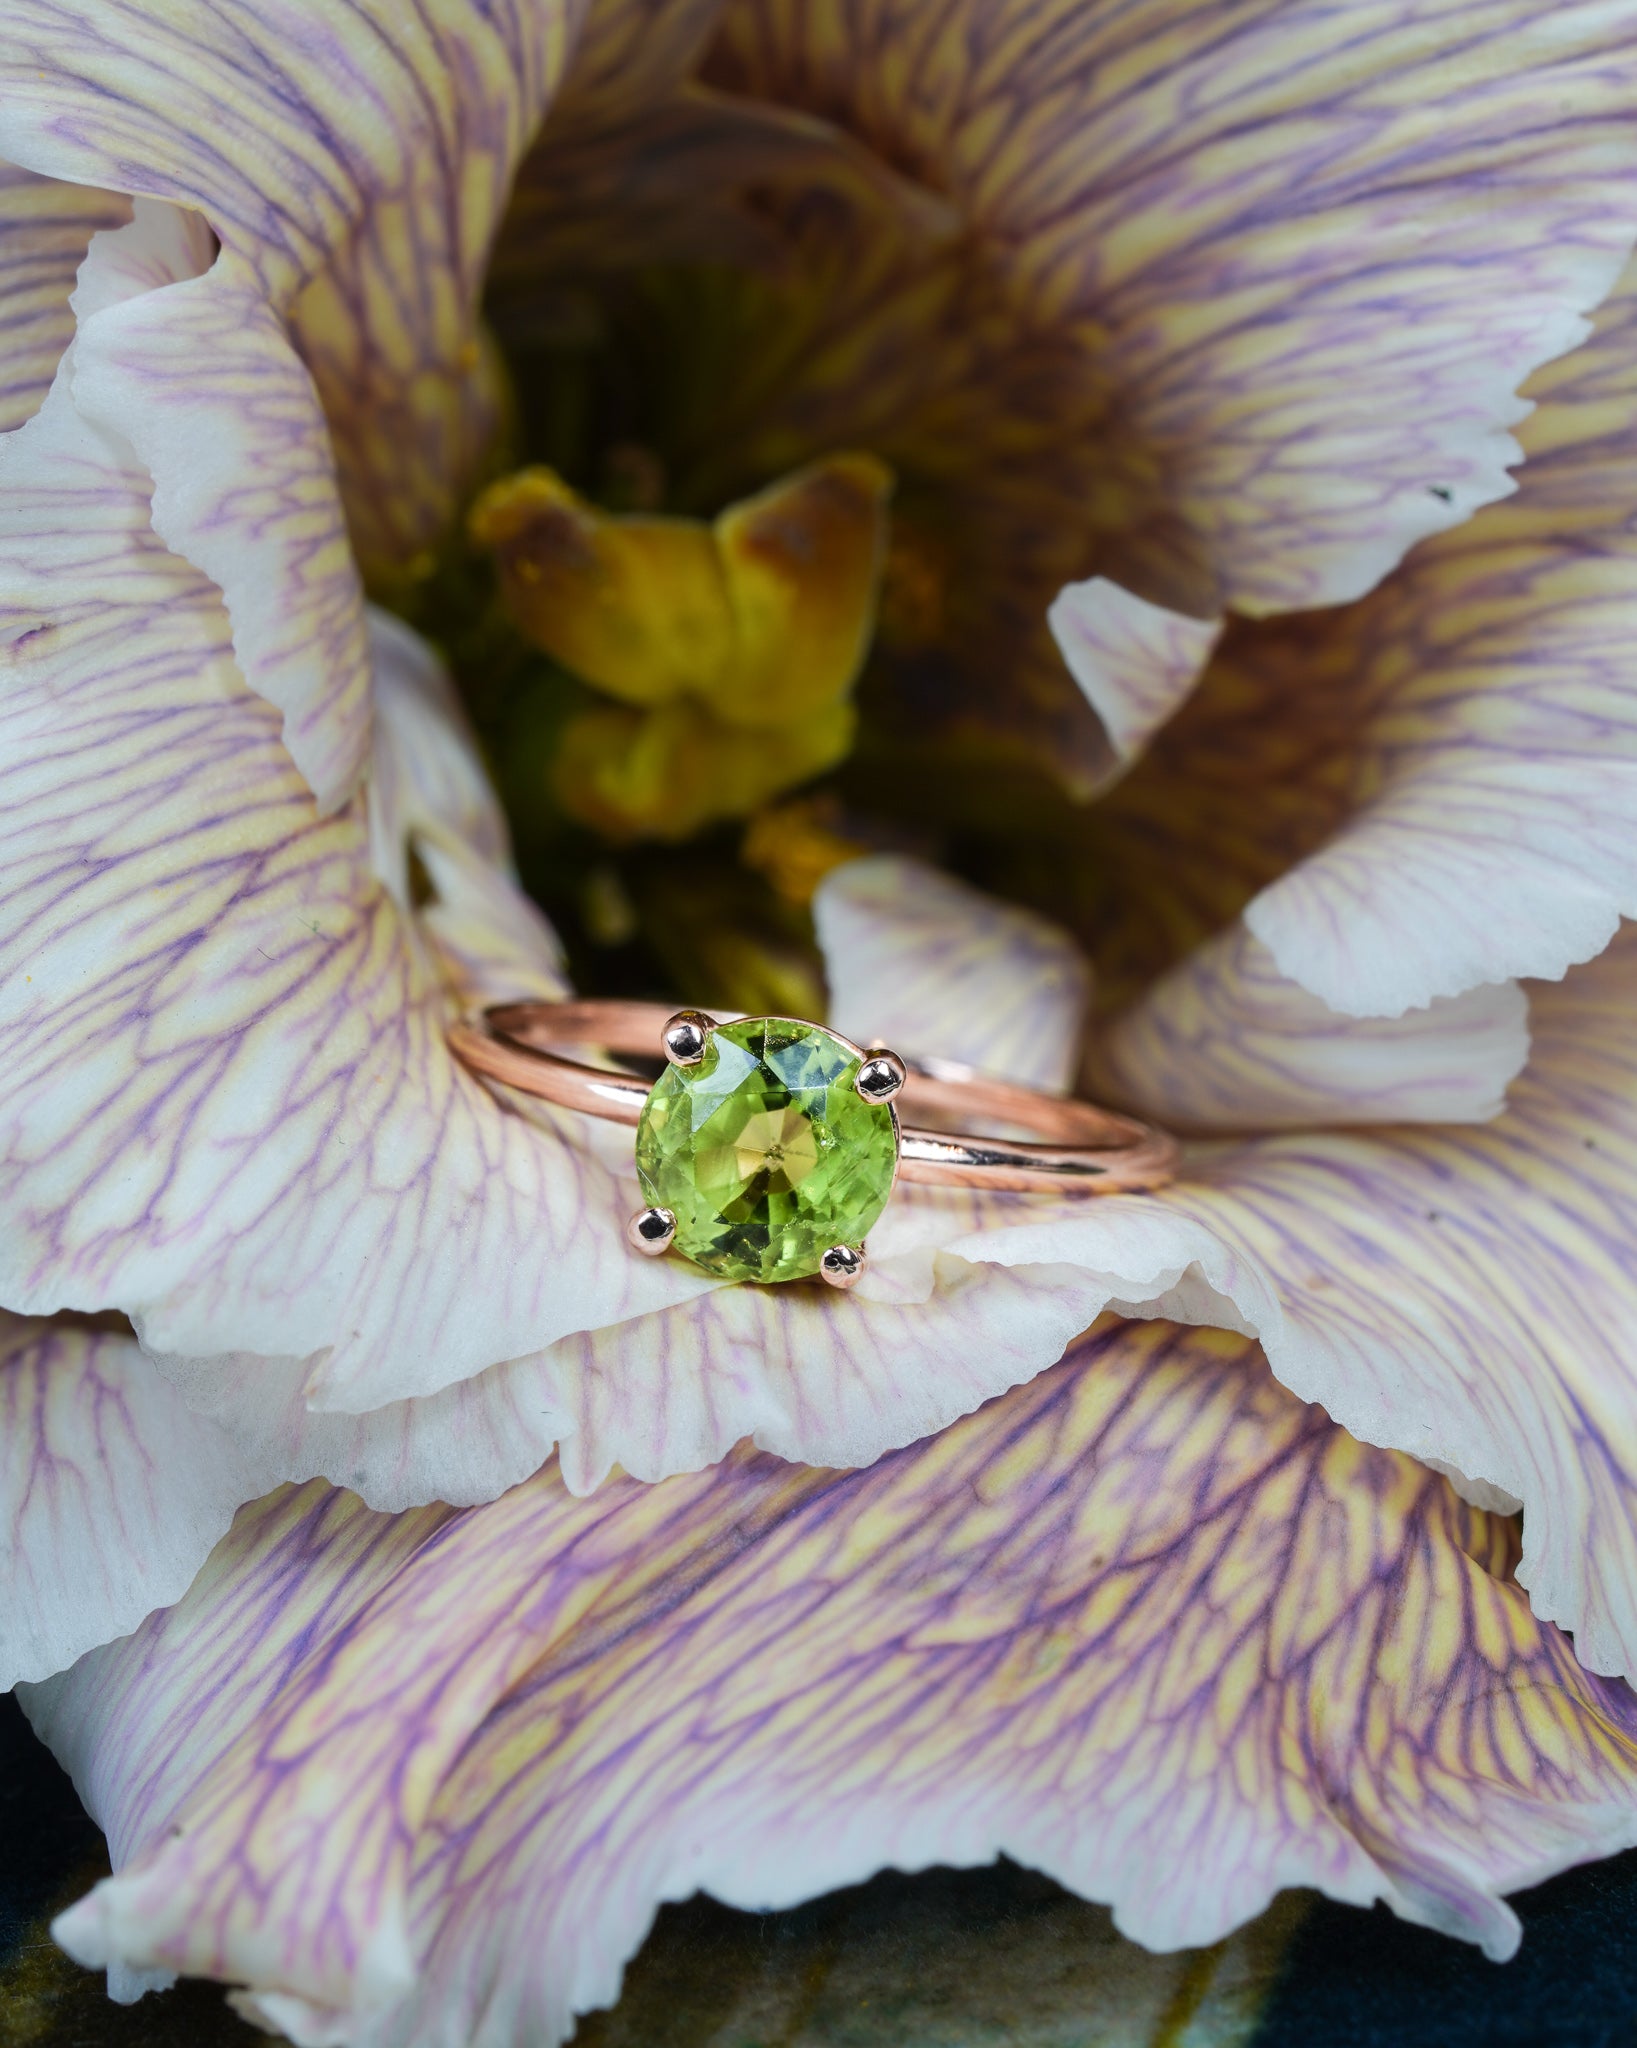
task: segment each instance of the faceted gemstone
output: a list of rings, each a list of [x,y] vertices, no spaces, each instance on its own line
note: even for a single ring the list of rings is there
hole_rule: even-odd
[[[671,1210],[678,1220],[673,1247],[708,1271],[733,1280],[780,1281],[815,1274],[825,1251],[836,1244],[858,1247],[889,1199],[896,1166],[897,1132],[891,1108],[866,1102],[854,1091],[860,1056],[830,1032],[792,1019],[755,1018],[715,1027],[699,1066],[668,1066],[648,1096],[638,1128],[635,1161],[646,1200]]]

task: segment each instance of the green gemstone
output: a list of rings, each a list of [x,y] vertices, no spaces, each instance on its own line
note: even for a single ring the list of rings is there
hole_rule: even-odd
[[[700,1065],[690,1068],[668,1066],[650,1092],[638,1127],[635,1163],[647,1202],[673,1211],[677,1221],[674,1248],[706,1270],[729,1279],[774,1282],[815,1274],[826,1249],[841,1243],[857,1248],[882,1211],[892,1188],[897,1152],[896,1122],[888,1106],[868,1103],[854,1091],[860,1055],[829,1031],[794,1020],[758,1017],[715,1027]]]

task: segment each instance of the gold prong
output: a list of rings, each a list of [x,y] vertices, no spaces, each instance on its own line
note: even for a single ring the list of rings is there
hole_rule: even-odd
[[[829,1285],[842,1291],[854,1286],[864,1271],[865,1256],[863,1247],[854,1248],[844,1245],[837,1245],[827,1250],[822,1257],[819,1270],[822,1278]]]
[[[649,1257],[659,1257],[669,1250],[676,1232],[676,1217],[670,1209],[661,1207],[647,1207],[635,1213],[629,1220],[626,1233],[628,1241],[635,1250]]]
[[[710,1034],[716,1027],[716,1020],[706,1013],[696,1010],[683,1010],[672,1015],[664,1026],[662,1040],[666,1058],[673,1065],[684,1068],[696,1066],[703,1060]]]
[[[903,1060],[895,1053],[883,1047],[876,1047],[865,1053],[855,1084],[856,1092],[864,1099],[873,1104],[885,1103],[893,1099],[903,1087],[907,1079],[907,1069]]]

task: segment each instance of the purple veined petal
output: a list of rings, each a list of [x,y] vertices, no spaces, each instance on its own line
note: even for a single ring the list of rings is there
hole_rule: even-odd
[[[1531,990],[1533,1049],[1504,1114],[1488,1126],[1278,1135],[1199,1150],[1155,1206],[1175,1233],[1198,1226],[1203,1248],[1176,1288],[1112,1302],[1123,1313],[1245,1327],[1260,1337],[1276,1375],[1366,1441],[1397,1446],[1456,1476],[1479,1497],[1525,1508],[1520,1577],[1540,1614],[1573,1631],[1579,1656],[1592,1670],[1629,1675],[1637,1666],[1637,1491],[1628,1448],[1637,1437],[1637,1389],[1626,1344],[1637,1306],[1629,1249],[1637,1224],[1631,1186],[1637,1150],[1630,1016],[1637,952],[1629,935],[1561,984]],[[1130,1203],[1110,1201],[1078,1219],[1046,1209],[945,1242],[942,1255],[1032,1268],[1107,1256],[1110,1227],[1126,1228]]]
[[[1117,765],[1127,766],[1191,692],[1220,635],[1221,621],[1194,619],[1147,602],[1103,577],[1064,587],[1047,613],[1053,636],[1083,694],[1104,724]]]
[[[1106,544],[1057,583],[1100,567],[1132,589],[1194,615],[1299,608],[1357,597],[1419,540],[1510,490],[1521,380],[1580,339],[1637,235],[1637,153],[1624,118],[1637,62],[1624,16],[1587,3],[1540,12],[1523,0],[1470,0],[1431,19],[1399,0],[1349,9],[1263,0],[1227,16],[1183,4],[1113,11],[974,0],[932,16],[899,0],[868,0],[838,36],[830,12],[791,0],[737,0],[706,63],[711,83],[825,114],[895,163],[914,163],[957,206],[992,266],[997,320],[980,322],[956,299],[935,353],[910,321],[894,361],[869,357],[873,385],[929,389],[931,417],[952,418],[947,381],[967,364],[998,395],[1009,351],[1049,339],[1009,421],[1050,420],[1045,464],[1062,486],[1031,506],[1079,504]]]
[[[201,1972],[245,1985],[244,2008],[302,2041],[399,2048],[457,2039],[481,2048],[562,2041],[578,2013],[610,1999],[659,1902],[704,1889],[741,1907],[779,1907],[890,1865],[977,1864],[1004,1852],[1114,1906],[1122,1930],[1157,1949],[1215,1941],[1291,1884],[1394,1910],[1507,1955],[1519,1936],[1503,1893],[1632,1840],[1637,1711],[1625,1687],[1590,1676],[1509,1580],[1513,1532],[1401,1455],[1365,1448],[1269,1380],[1248,1340],[1153,1325],[1105,1328],[1056,1371],[864,1472],[829,1474],[739,1452],[713,1474],[574,1499],[550,1469],[490,1508],[383,1518],[315,1485],[247,1509],[182,1603],[24,1698],[108,1831],[117,1873],[57,1922],[60,1939],[85,1962]]]
[[[1071,938],[1042,917],[1001,903],[917,860],[874,855],[836,867],[821,883],[812,902],[816,931],[824,953],[833,1024],[859,1043],[889,1045],[905,1056],[938,1055],[1058,1093],[1073,1079],[1091,984],[1089,968]]]
[[[478,332],[476,302],[490,238],[514,164],[567,58],[569,13],[551,6],[434,21],[358,6],[284,22],[251,5],[65,8],[43,0],[11,11],[0,51],[8,95],[0,146],[36,171],[152,194],[145,218],[123,233],[157,239],[167,200],[199,223],[204,248],[118,305],[86,279],[75,399],[93,419],[129,438],[156,482],[152,512],[165,541],[219,583],[233,624],[235,651],[248,682],[286,713],[286,744],[322,805],[333,809],[350,795],[369,750],[369,663],[354,542],[377,571],[400,573],[440,532],[497,424],[496,368]]]
[[[219,1427],[189,1409],[125,1333],[0,1316],[0,1688],[59,1671],[94,1645],[130,1632],[148,1613],[179,1599],[242,1502],[268,1482]]]
[[[369,808],[377,871],[400,905],[409,906],[408,853],[413,836],[460,843],[484,864],[506,876],[510,871],[510,836],[451,680],[425,641],[390,613],[372,607],[368,615],[376,727],[369,785]]]
[[[659,1313],[622,1318],[497,1365],[428,1402],[401,1403],[368,1417],[300,1418],[294,1382],[246,1368],[219,1382],[209,1409],[260,1458],[265,1441],[300,1437],[319,1470],[346,1479],[374,1502],[399,1505],[446,1445],[451,1496],[477,1500],[521,1479],[557,1446],[569,1486],[591,1492],[617,1468],[648,1481],[712,1464],[743,1439],[785,1458],[833,1466],[860,1465],[933,1432],[1042,1370],[1104,1309],[1171,1314],[1262,1334],[1281,1359],[1285,1290],[1190,1207],[1185,1180],[1163,1195],[1079,1202],[902,1186],[871,1235],[865,1277],[846,1298],[810,1288],[716,1288]],[[1206,1125],[1254,1085],[1257,1117],[1330,1123],[1493,1113],[1527,1049],[1520,995],[1499,989],[1392,1024],[1334,1017],[1268,968],[1253,941],[1241,939],[1239,961],[1217,949],[1114,1029],[1112,1072],[1155,1113]],[[840,1028],[1042,1082],[1059,1082],[1073,1056],[1087,976],[1063,934],[914,862],[868,858],[832,872],[815,903]],[[1173,1050],[1192,1004],[1205,1004],[1215,1036]]]
[[[1175,1190],[1171,1205],[1213,1231],[1237,1261],[1262,1273],[1282,1305],[1282,1329],[1264,1338],[1278,1376],[1366,1440],[1400,1446],[1525,1509],[1520,1577],[1538,1613],[1573,1631],[1580,1659],[1595,1671],[1637,1670],[1637,1488],[1637,1385],[1629,1338],[1637,1308],[1630,1248],[1637,1235],[1637,1081],[1630,1021],[1637,982],[1637,949],[1630,927],[1600,959],[1531,992],[1532,1056],[1501,1119],[1484,1128],[1357,1137],[1340,1133],[1272,1138],[1224,1149]]]
[[[326,810],[350,795],[368,751],[370,663],[361,586],[337,493],[329,437],[318,394],[248,266],[230,250],[217,255],[201,217],[143,199],[131,224],[93,242],[75,298],[81,325],[73,354],[72,400],[87,419],[127,440],[153,478],[152,518],[159,537],[218,584],[232,622],[235,659],[251,686],[284,712],[284,744]]]
[[[1515,982],[1480,987],[1393,1018],[1356,1018],[1329,1010],[1315,995],[1281,975],[1267,949],[1239,925],[1204,945],[1101,1031],[1093,1047],[1092,1072],[1098,1086],[1157,1117],[1196,1130],[1252,1131],[1312,1125],[1482,1122],[1501,1113],[1507,1086],[1524,1066],[1529,1051],[1528,1002]]]
[[[154,1352],[196,1359],[250,1353],[309,1359],[309,1399],[364,1410],[439,1388],[567,1333],[682,1298],[702,1284],[677,1266],[631,1259],[618,1224],[632,1205],[627,1183],[560,1125],[548,1130],[508,1110],[453,1062],[442,1037],[452,1006],[434,960],[375,874],[362,804],[321,818],[278,738],[276,714],[242,683],[216,591],[153,535],[145,476],[70,403],[71,362],[39,414],[0,448],[0,619],[13,648],[0,695],[5,789],[0,795],[0,1176],[8,1225],[0,1250],[0,1297],[23,1312],[73,1305],[123,1308]]]
[[[1593,339],[1530,383],[1538,407],[1520,431],[1528,455],[1515,496],[1421,546],[1389,582],[1356,606],[1230,630],[1193,699],[1098,813],[1099,851],[1129,879],[1120,950],[1134,950],[1180,899],[1203,932],[1243,916],[1284,972],[1337,1011],[1391,1017],[1476,987],[1520,977],[1554,978],[1606,945],[1621,916],[1637,913],[1637,720],[1624,650],[1632,632],[1631,426],[1637,271],[1628,272],[1602,312]]]
[[[1200,1124],[1229,1117],[1239,1091],[1267,1121],[1356,1122],[1363,1087],[1391,1089],[1375,1106],[1402,1124],[1414,1109],[1488,1115],[1510,1083],[1510,1105],[1488,1126],[1252,1138],[1188,1154],[1179,1180],[1158,1196],[1069,1204],[1001,1196],[965,1200],[903,1191],[877,1233],[864,1286],[887,1305],[921,1300],[922,1351],[911,1326],[881,1340],[897,1365],[886,1400],[863,1369],[867,1346],[783,1334],[795,1309],[771,1308],[754,1340],[718,1344],[741,1376],[754,1347],[802,1366],[773,1386],[815,1385],[836,1426],[810,1435],[788,1399],[774,1429],[758,1414],[756,1441],[785,1455],[852,1459],[877,1431],[884,1449],[918,1398],[929,1429],[957,1414],[992,1359],[941,1316],[979,1307],[983,1267],[1005,1267],[1018,1291],[995,1362],[1011,1384],[1039,1369],[1072,1302],[1246,1329],[1260,1336],[1276,1373],[1367,1441],[1391,1444],[1484,1484],[1527,1509],[1521,1579],[1599,1671],[1637,1670],[1637,1512],[1624,1446],[1637,1437],[1637,1384],[1621,1349],[1637,1308],[1629,1251],[1637,1219],[1626,1185],[1637,1163],[1629,1012],[1637,952],[1628,938],[1557,990],[1535,989],[1536,1040],[1527,1068],[1517,991],[1487,990],[1393,1021],[1317,1015],[1243,935],[1209,949],[1114,1031],[1113,1054],[1156,1112],[1169,1082],[1173,1110]],[[672,1362],[689,1355],[636,1327],[579,1342]],[[646,1362],[654,1435],[688,1412]],[[1211,1019],[1199,1062],[1167,1037],[1204,1008]],[[693,1368],[694,1403],[724,1398],[734,1375]],[[583,1414],[618,1378],[608,1367],[584,1372]],[[748,1311],[714,1299],[693,1311],[703,1322]],[[563,1451],[571,1474],[593,1439],[589,1431]]]
[[[12,430],[31,417],[41,404],[74,331],[69,301],[75,278],[93,235],[106,228],[116,228],[130,218],[130,202],[117,194],[40,177],[9,165],[0,165],[0,342],[5,360],[0,376],[0,433]]]
[[[291,328],[331,423],[349,521],[367,567],[396,568],[436,537],[494,430],[498,390],[475,310],[491,237],[517,161],[563,72],[581,10],[572,3],[406,11],[365,0],[332,9],[294,11],[237,0],[125,5],[113,0],[25,0],[9,10],[0,55],[6,102],[0,152],[47,175],[154,195],[199,211]]]

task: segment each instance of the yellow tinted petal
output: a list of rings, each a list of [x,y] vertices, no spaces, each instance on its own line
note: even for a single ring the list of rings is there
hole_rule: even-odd
[[[29,1696],[29,1708],[109,1828],[117,1871],[57,1924],[83,1961],[184,1969],[249,1984],[248,2010],[303,2037],[360,2035],[400,2048],[558,2043],[581,2010],[608,2001],[659,1900],[702,1890],[746,1908],[781,1906],[893,1864],[978,1863],[1004,1852],[1113,1907],[1124,1931],[1161,1949],[1215,1941],[1291,1884],[1372,1902],[1508,1955],[1520,1930],[1502,1895],[1636,1834],[1637,1706],[1627,1688],[1589,1677],[1508,1578],[1509,1532],[1402,1455],[1365,1449],[1269,1380],[1248,1340],[1155,1325],[1104,1329],[1055,1372],[864,1472],[821,1472],[738,1451],[715,1471],[647,1488],[623,1477],[582,1501],[549,1468],[489,1508],[382,1518],[317,1485],[247,1510],[181,1605]]]

